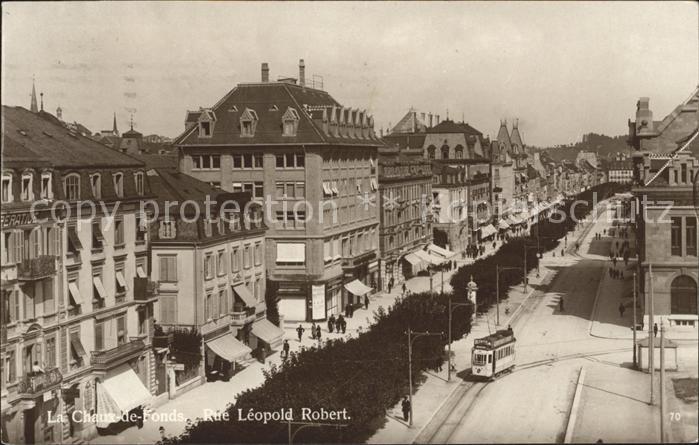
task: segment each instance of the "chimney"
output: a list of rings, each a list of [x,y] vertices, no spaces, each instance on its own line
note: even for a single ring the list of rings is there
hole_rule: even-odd
[[[305,86],[305,64],[303,59],[299,59],[299,85],[304,86]]]
[[[425,113],[421,113],[421,120],[424,124],[426,115]]]
[[[264,84],[269,82],[269,68],[268,63],[262,63],[261,70],[261,80]]]
[[[432,127],[433,125],[433,117],[432,113],[430,113],[428,114],[429,122],[429,127]]]
[[[440,122],[440,117],[439,115],[435,115],[435,121],[436,119],[435,125],[438,125]]]

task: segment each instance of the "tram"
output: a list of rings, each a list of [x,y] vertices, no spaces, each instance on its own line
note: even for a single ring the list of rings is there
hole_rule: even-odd
[[[491,380],[506,372],[511,372],[515,365],[515,348],[516,340],[512,329],[508,328],[496,332],[483,338],[475,339],[472,351],[472,376],[479,377]]]

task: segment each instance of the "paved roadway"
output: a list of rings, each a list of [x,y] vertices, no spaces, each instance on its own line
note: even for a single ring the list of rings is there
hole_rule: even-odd
[[[589,255],[558,259],[555,274],[547,291],[534,296],[513,326],[517,340],[516,370],[490,383],[477,383],[466,392],[446,418],[438,420],[441,424],[430,439],[430,443],[562,442],[581,363],[581,357],[606,354],[612,351],[631,350],[627,342],[595,338],[589,335],[590,318],[597,290],[604,268],[603,256]],[[600,218],[581,244],[581,252],[588,252],[594,233],[608,226],[605,218]],[[564,310],[560,311],[559,302],[564,299]]]

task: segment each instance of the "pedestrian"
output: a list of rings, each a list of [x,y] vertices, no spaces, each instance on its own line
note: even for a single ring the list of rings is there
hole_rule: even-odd
[[[435,364],[435,369],[439,372],[443,371],[442,370],[442,359],[441,357],[437,357]]]
[[[394,279],[395,278],[391,277],[388,284],[388,293],[391,293],[391,291],[394,285]]]
[[[341,325],[342,333],[345,334],[346,332],[347,323],[345,319],[342,319],[341,321]]]
[[[406,284],[407,283],[403,282],[402,287],[402,293],[405,294],[407,289]]]
[[[653,329],[654,337],[657,337],[658,329],[658,327],[657,323],[654,323]]]
[[[620,279],[624,280],[622,279],[624,279],[623,270],[621,270],[619,271],[620,275]]]
[[[561,252],[561,257],[564,257],[565,255],[564,249],[562,249]]]
[[[559,301],[559,307],[561,312],[565,311],[564,310],[564,300],[562,296]]]
[[[164,441],[166,438],[165,433],[165,429],[162,425],[161,427],[160,425],[159,430],[161,441]]]
[[[348,302],[345,307],[345,317],[350,317],[350,312],[351,306],[349,302]],[[389,285],[389,294],[390,292],[390,283]]]
[[[402,409],[404,420],[406,423],[409,419],[409,415],[411,410],[411,405],[408,396],[405,396],[402,402]]]
[[[300,323],[296,330],[297,332],[298,337],[298,341],[301,342],[302,340],[302,336],[305,330]]]
[[[333,333],[333,329],[335,324],[335,318],[333,314],[331,314],[331,315],[328,319],[327,324],[329,333]]]
[[[316,326],[315,338],[319,341],[321,340],[321,329],[319,324],[318,326]]]
[[[290,344],[289,346],[288,340],[285,339],[283,345],[283,359],[285,360],[288,358],[290,349]]]
[[[340,333],[344,319],[341,313],[336,320],[335,322],[336,332],[339,333]]]
[[[364,297],[364,301],[365,309],[369,310],[368,309],[369,305],[369,298],[367,294],[366,293]]]
[[[315,340],[316,336],[316,326],[315,322],[312,322],[311,329],[310,327],[311,333],[311,338]]]
[[[352,318],[353,316],[354,310],[354,306],[353,304],[349,304],[349,318]]]
[[[620,316],[621,317],[623,317],[625,310],[625,305],[624,307],[623,303],[620,303],[618,310],[619,310]]]

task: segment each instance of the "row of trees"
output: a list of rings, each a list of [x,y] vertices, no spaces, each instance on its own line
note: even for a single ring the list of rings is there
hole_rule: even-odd
[[[337,422],[347,424],[344,428],[320,427],[303,429],[295,437],[295,442],[328,443],[363,443],[385,423],[386,410],[395,405],[408,391],[408,348],[406,331],[441,333],[446,331],[448,324],[448,299],[453,295],[421,293],[401,298],[387,310],[379,309],[374,315],[374,325],[356,338],[329,341],[323,348],[312,347],[292,354],[286,362],[266,373],[265,383],[260,387],[243,392],[227,410],[229,420],[202,420],[189,427],[182,436],[171,439],[172,443],[279,443],[288,441],[288,424],[281,419],[268,422],[240,420],[239,415],[246,419],[249,413],[278,413],[292,408],[294,419],[299,422],[302,408],[346,411],[348,418]],[[459,269],[451,279],[454,302],[466,302],[465,287],[472,274],[479,285],[479,310],[485,311],[495,300],[495,264],[522,267],[523,239],[514,239],[504,245],[496,254]],[[417,387],[424,379],[423,371],[436,368],[443,363],[447,335],[421,337],[414,342],[412,369]],[[470,332],[471,306],[458,306],[453,311],[452,338],[457,339]],[[561,225],[543,221],[540,230],[548,236],[563,237],[573,223]],[[501,273],[501,287],[504,296],[510,286],[521,283],[522,274],[517,272]],[[599,186],[581,195],[582,200],[591,204],[593,191],[604,197],[613,192],[611,188]],[[529,250],[528,268],[536,267],[538,260],[536,252]],[[589,204],[586,211],[581,205],[572,209],[578,218],[591,209]],[[549,251],[557,242],[548,239],[541,247]],[[572,210],[568,202],[563,208],[567,215]]]

